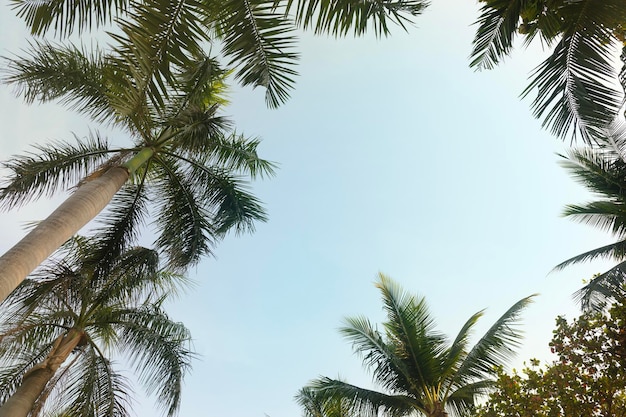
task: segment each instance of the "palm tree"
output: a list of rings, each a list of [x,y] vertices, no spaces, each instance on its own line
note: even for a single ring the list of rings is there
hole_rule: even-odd
[[[126,358],[149,393],[155,395],[166,416],[174,416],[179,408],[182,380],[192,357],[188,347],[190,340],[189,332],[183,325],[172,321],[162,309],[163,295],[181,288],[181,277],[160,269],[157,252],[137,246],[109,259],[100,257],[100,239],[75,238],[69,241],[59,253],[63,258],[48,262],[26,281],[2,303],[0,327],[0,416],[20,417],[45,415],[93,417],[102,416],[129,416],[132,390],[128,380],[114,368],[109,356],[116,354]]]
[[[228,66],[237,66],[236,78],[244,85],[266,87],[266,103],[273,108],[285,101],[294,82],[295,66],[297,60],[295,27],[313,28],[316,33],[344,35],[353,30],[355,35],[362,35],[371,25],[377,35],[388,35],[390,24],[397,24],[404,28],[411,18],[419,14],[427,4],[427,0],[337,0],[330,2],[315,0],[226,0],[222,1],[158,0],[129,1],[53,0],[49,1],[15,0],[13,5],[18,15],[23,18],[33,34],[41,35],[52,30],[62,38],[76,31],[81,32],[117,21],[128,34],[129,27],[138,39],[147,44],[157,39],[163,39],[168,60],[185,61],[189,52],[197,50],[203,42],[221,43],[222,55],[228,59]],[[135,19],[141,15],[140,24],[128,26],[127,18]],[[161,73],[162,78],[166,78],[166,73]],[[153,32],[156,28],[158,37]]]
[[[51,195],[66,186],[76,186],[75,191],[63,204],[16,245],[0,258],[0,300],[4,299],[31,271],[111,202],[111,209],[102,220],[109,238],[108,245],[122,247],[133,240],[140,224],[147,219],[149,201],[156,210],[157,247],[166,255],[169,268],[183,270],[210,252],[211,246],[230,230],[241,232],[252,229],[255,221],[265,219],[264,211],[255,197],[246,190],[244,179],[272,174],[272,164],[258,157],[256,151],[259,141],[245,138],[233,130],[228,120],[218,115],[225,74],[216,61],[197,52],[196,56],[173,68],[166,84],[159,84],[154,77],[160,63],[152,61],[151,45],[144,45],[129,32],[128,39],[115,35],[116,47],[110,52],[95,51],[88,53],[75,46],[55,46],[45,42],[33,43],[30,55],[10,61],[6,81],[18,87],[18,91],[29,101],[58,100],[99,122],[104,122],[122,129],[129,135],[133,143],[115,148],[97,134],[76,144],[58,143],[38,147],[38,153],[16,157],[4,165],[11,173],[0,190],[0,201],[8,208],[19,206],[43,195]]]
[[[603,135],[604,130],[613,120],[622,104],[624,93],[618,89],[620,81],[626,89],[626,65],[618,75],[614,63],[619,56],[619,50],[624,46],[626,23],[626,7],[621,0],[582,0],[578,1],[552,0],[525,1],[521,0],[482,0],[481,15],[477,22],[478,27],[473,46],[471,65],[478,69],[491,69],[512,51],[515,34],[522,34],[526,45],[538,36],[546,45],[553,45],[553,52],[533,73],[531,83],[521,95],[526,96],[536,90],[537,95],[532,104],[534,116],[544,118],[543,125],[560,138],[564,138],[572,132],[586,143],[593,143]],[[626,58],[622,51],[622,60]]]
[[[441,417],[449,415],[462,415],[473,407],[477,396],[484,394],[493,384],[497,375],[496,369],[509,359],[520,342],[520,333],[515,327],[522,309],[530,303],[532,296],[522,299],[510,308],[485,334],[470,350],[468,345],[471,331],[484,311],[477,312],[466,322],[453,342],[449,343],[444,336],[435,330],[434,321],[429,312],[424,298],[413,296],[402,291],[396,283],[383,274],[379,274],[379,281],[376,285],[381,292],[388,320],[383,323],[384,333],[379,331],[364,317],[348,318],[340,331],[353,345],[355,352],[362,356],[365,367],[371,370],[374,380],[383,390],[379,391],[357,387],[344,381],[324,377],[311,381],[299,394],[297,399],[304,407],[308,417],[358,416],[362,417],[423,415],[429,417]]]
[[[578,294],[585,308],[601,309],[606,302],[619,296],[623,292],[626,281],[626,124],[615,124],[606,134],[603,140],[599,142],[597,147],[591,148],[573,149],[563,156],[561,164],[575,179],[584,185],[599,198],[583,205],[568,205],[564,212],[564,216],[610,232],[616,237],[617,242],[588,251],[564,261],[554,268],[558,270],[573,264],[601,258],[611,259],[618,262],[616,266],[593,278]]]

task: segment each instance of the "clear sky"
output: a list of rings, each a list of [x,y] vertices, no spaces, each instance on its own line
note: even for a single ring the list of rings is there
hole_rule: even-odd
[[[425,295],[440,328],[452,338],[471,313],[488,308],[479,330],[485,331],[511,304],[532,293],[542,294],[524,315],[526,338],[516,366],[532,357],[548,358],[548,344],[556,315],[578,313],[571,296],[585,278],[603,270],[604,264],[585,265],[549,275],[553,266],[567,258],[611,241],[608,235],[559,217],[564,204],[586,201],[590,196],[557,165],[557,154],[567,147],[550,136],[530,114],[529,101],[518,99],[530,72],[545,55],[538,46],[527,50],[520,49],[495,71],[477,73],[467,68],[478,4],[459,0],[440,0],[429,7],[407,34],[396,28],[391,38],[331,39],[302,36],[298,84],[289,101],[276,111],[265,108],[262,91],[234,89],[231,106],[225,110],[244,134],[263,138],[260,155],[280,164],[276,178],[255,182],[251,188],[265,204],[271,218],[252,235],[230,236],[216,248],[216,259],[207,259],[189,273],[198,286],[170,306],[171,315],[190,327],[199,357],[186,381],[181,416],[251,416],[294,417],[301,414],[292,397],[307,381],[320,375],[340,376],[355,384],[370,385],[370,379],[337,331],[344,316],[363,315],[378,322],[383,318],[379,294],[372,284],[379,270],[391,276],[408,290]],[[31,149],[32,144],[84,135],[97,126],[56,105],[26,107],[6,86],[0,86],[0,160]],[[46,201],[15,212],[0,213],[0,250],[5,250],[23,235],[22,224],[43,218],[57,203]],[[0,12],[0,54],[6,55],[26,45],[26,34],[5,1]],[[153,416],[148,400],[140,399],[135,414],[140,417]]]

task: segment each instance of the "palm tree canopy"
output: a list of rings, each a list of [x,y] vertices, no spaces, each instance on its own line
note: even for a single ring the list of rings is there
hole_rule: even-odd
[[[313,28],[315,32],[342,36],[352,31],[358,36],[365,33],[370,26],[377,35],[387,35],[392,23],[403,27],[429,3],[424,0],[370,0],[366,1],[346,0],[323,2],[316,0],[289,0],[282,2],[275,0],[226,0],[222,1],[158,0],[130,1],[53,0],[44,2],[28,0],[13,0],[13,6],[19,16],[23,18],[33,34],[40,35],[52,30],[62,38],[76,31],[81,32],[116,22],[127,35],[132,35],[138,44],[148,47],[157,39],[162,40],[154,51],[165,61],[162,69],[166,69],[168,62],[183,62],[195,54],[204,42],[220,43],[229,65],[237,67],[236,78],[244,85],[266,88],[266,102],[272,108],[285,101],[294,83],[295,65],[297,60],[295,28],[299,25],[304,28]],[[167,71],[159,73],[161,82],[168,79]]]
[[[166,416],[175,416],[180,403],[181,383],[193,356],[189,349],[190,335],[184,326],[169,319],[161,307],[165,294],[176,293],[184,282],[184,278],[159,268],[157,252],[138,246],[106,260],[98,255],[98,239],[79,238],[71,239],[59,252],[60,258],[47,262],[32,277],[25,281],[0,306],[0,402],[4,403],[20,384],[24,373],[43,360],[58,337],[72,330],[82,333],[81,341],[65,363],[59,368],[34,406],[33,415],[51,410],[57,415],[90,416],[129,416],[133,391],[128,380],[114,368],[110,356],[115,354],[125,358],[133,367],[138,378],[148,393],[156,396],[158,403]]]
[[[491,69],[512,51],[515,35],[522,34],[526,45],[538,36],[544,44],[553,46],[552,54],[533,73],[531,83],[521,95],[537,94],[532,104],[534,115],[544,120],[542,124],[561,139],[572,133],[587,143],[593,143],[604,134],[604,130],[613,120],[622,104],[624,83],[624,68],[619,75],[615,68],[615,63],[624,44],[624,29],[626,25],[626,7],[621,0],[582,0],[578,1],[552,0],[529,1],[521,0],[482,0],[481,14],[477,22],[478,27],[471,56],[471,66],[480,69]],[[621,80],[623,88],[618,88]]]
[[[158,231],[157,245],[166,256],[170,267],[182,270],[210,252],[212,245],[230,230],[241,232],[253,229],[255,221],[265,221],[265,213],[260,203],[247,189],[245,179],[273,174],[273,165],[257,156],[258,139],[249,139],[236,132],[226,118],[218,115],[226,73],[215,60],[199,54],[194,61],[181,64],[166,85],[160,85],[153,76],[156,69],[151,67],[134,40],[115,37],[119,45],[110,52],[97,51],[87,52],[76,46],[59,46],[44,42],[35,42],[29,55],[10,61],[5,81],[14,85],[27,100],[57,100],[99,121],[117,126],[127,132],[134,142],[122,147],[113,147],[97,133],[74,144],[62,142],[37,147],[37,152],[16,157],[3,164],[10,172],[0,191],[0,200],[5,208],[19,206],[42,196],[50,196],[62,189],[81,184],[99,176],[111,166],[125,166],[131,174],[130,180],[111,202],[110,209],[101,220],[104,224],[99,231],[107,230],[109,245],[124,247],[136,237],[139,226],[147,220],[149,201],[153,201],[154,223]],[[133,158],[142,153],[147,155],[140,167],[132,165]]]
[[[596,196],[596,200],[582,204],[566,205],[563,215],[576,221],[587,224],[610,233],[615,237],[616,242],[580,254],[560,263],[554,268],[559,270],[572,264],[602,258],[610,259],[619,262],[616,266],[593,278],[578,294],[585,308],[602,308],[607,301],[620,294],[621,288],[625,281],[626,261],[626,125],[617,123],[612,126],[594,148],[571,149],[566,155],[562,155],[561,164],[573,178],[583,185]]]
[[[338,415],[346,414],[346,408],[353,415],[375,417],[384,409],[384,414],[390,416],[407,416],[416,412],[428,416],[443,416],[444,408],[453,415],[461,415],[471,409],[477,396],[485,393],[495,379],[497,367],[507,363],[520,343],[521,333],[517,327],[521,311],[531,302],[532,296],[522,299],[507,311],[485,334],[473,347],[469,346],[471,331],[483,312],[478,312],[466,322],[452,343],[435,329],[435,324],[424,299],[404,292],[399,285],[381,273],[377,285],[381,293],[387,318],[380,331],[364,317],[348,318],[340,331],[353,345],[354,351],[362,357],[364,366],[372,373],[373,379],[380,391],[361,388],[342,381],[323,377],[313,381],[297,394],[307,416],[315,417],[319,414],[330,417],[341,411]]]

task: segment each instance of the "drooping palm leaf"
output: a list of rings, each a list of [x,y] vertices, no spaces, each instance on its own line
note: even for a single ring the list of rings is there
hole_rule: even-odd
[[[363,364],[372,374],[373,378],[384,388],[393,392],[409,392],[412,387],[411,376],[401,358],[393,349],[393,346],[387,345],[379,332],[374,329],[367,319],[360,317],[345,319],[346,325],[339,330],[345,338],[353,344],[354,351],[363,358]]]
[[[351,414],[363,417],[378,417],[380,411],[384,409],[386,415],[393,417],[398,417],[406,415],[415,407],[416,401],[410,397],[399,395],[389,395],[375,391],[361,388],[347,383],[343,381],[323,377],[312,381],[307,385],[307,389],[313,390],[317,396],[323,400],[334,400],[341,399],[348,403]]]
[[[470,58],[471,60],[470,66],[479,69],[491,69],[497,65],[505,55],[509,54],[513,44],[513,40],[519,26],[521,13],[527,1],[525,0],[498,0],[484,3],[481,9],[481,14],[477,21],[478,27],[475,39],[473,41],[473,47]]]
[[[255,87],[261,86],[266,88],[266,104],[271,107],[276,107],[287,99],[289,90],[293,88],[294,78],[297,74],[293,67],[298,58],[298,54],[294,52],[295,42],[295,29],[290,22],[274,9],[274,0],[227,0],[220,4],[221,10],[218,15],[215,23],[217,32],[223,43],[223,50],[225,55],[231,59],[227,66],[235,65],[238,69],[235,77],[244,85]]]
[[[112,21],[114,16],[118,15],[128,8],[130,0],[104,0],[100,1],[84,0],[49,0],[45,1],[35,0],[11,0],[12,6],[19,17],[23,18],[33,35],[42,35],[51,29],[60,36],[66,36],[70,34],[76,29],[79,33],[103,25]]]
[[[585,143],[594,143],[603,136],[603,131],[615,118],[622,102],[623,92],[618,89],[618,76],[613,64],[618,55],[617,48],[620,44],[622,27],[626,19],[626,9],[620,0],[543,1],[509,0],[483,0],[473,49],[471,65],[479,69],[490,69],[499,63],[503,57],[511,52],[515,35],[519,33],[524,36],[525,43],[529,44],[536,36],[540,36],[543,43],[554,48],[551,56],[536,68],[529,85],[521,95],[525,96],[537,94],[531,106],[535,116],[543,119],[543,125],[561,139],[573,134],[574,140],[578,135]]]
[[[0,190],[0,201],[3,207],[9,209],[34,201],[43,196],[50,197],[60,190],[64,190],[72,186],[76,186],[88,174],[95,171],[106,159],[110,158],[112,152],[109,148],[105,139],[96,134],[75,143],[57,142],[47,145],[35,145],[37,152],[14,157],[10,160],[2,164],[10,173],[4,180],[3,186]]]
[[[163,408],[168,416],[174,415],[180,406],[182,380],[189,367],[189,362],[192,357],[188,344],[190,337],[188,330],[180,323],[172,322],[158,306],[146,304],[142,308],[124,313],[117,324],[121,328],[120,337],[122,352],[128,356],[140,379],[146,387],[148,394],[156,393],[159,405]]]
[[[287,14],[294,12],[296,24],[305,29],[313,29],[316,34],[330,34],[336,36],[346,36],[351,30],[356,37],[365,34],[369,28],[373,29],[376,36],[387,36],[390,32],[390,25],[395,24],[406,30],[406,25],[412,23],[411,18],[420,14],[429,5],[429,1],[423,0],[368,0],[364,1],[346,0],[287,0],[284,6]],[[282,7],[282,3],[276,0],[275,4]]]
[[[543,125],[559,138],[564,138],[570,133],[578,134],[585,143],[593,143],[604,134],[604,130],[613,121],[622,102],[622,93],[615,88],[617,74],[612,64],[615,54],[613,37],[610,26],[605,22],[614,22],[621,16],[626,18],[626,12],[622,2],[618,0],[586,0],[574,2],[565,2],[559,13],[564,23],[561,40],[557,43],[551,56],[542,63],[535,71],[531,83],[521,95],[525,96],[536,89],[537,95],[532,104],[534,116],[544,118]]]

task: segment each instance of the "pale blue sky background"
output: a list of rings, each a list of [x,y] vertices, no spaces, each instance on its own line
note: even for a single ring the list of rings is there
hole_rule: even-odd
[[[520,49],[498,69],[478,74],[467,68],[478,4],[456,0],[439,0],[426,10],[407,35],[397,28],[390,39],[337,40],[304,36],[299,47],[302,55],[297,86],[289,102],[276,111],[265,108],[262,91],[234,89],[231,106],[227,110],[242,133],[263,138],[261,156],[281,164],[277,177],[252,184],[256,195],[264,201],[271,218],[252,235],[227,238],[216,250],[217,259],[206,259],[189,274],[199,285],[171,307],[171,314],[191,328],[199,358],[186,382],[181,416],[249,416],[294,417],[301,414],[292,397],[311,377],[339,375],[356,384],[368,385],[370,379],[337,331],[344,316],[363,314],[375,321],[383,319],[379,296],[372,284],[378,270],[390,275],[410,291],[425,295],[441,329],[452,337],[471,314],[488,307],[480,329],[484,330],[516,301],[532,293],[542,293],[524,315],[527,337],[516,365],[531,357],[548,358],[548,344],[556,314],[577,314],[571,295],[590,274],[603,270],[603,264],[587,265],[548,275],[552,267],[564,259],[610,241],[610,236],[559,217],[564,204],[585,201],[589,196],[557,166],[555,153],[567,148],[543,130],[530,113],[528,100],[518,100],[530,70],[542,60],[541,48]],[[36,143],[85,135],[92,124],[55,105],[25,107],[6,86],[0,86],[1,156],[2,161]],[[1,233],[0,250],[5,250],[22,235],[21,224],[42,218],[57,202],[45,202],[14,212],[0,214]],[[5,55],[25,45],[25,34],[5,1],[0,12],[0,53]],[[135,413],[140,417],[153,416],[148,400],[142,400]]]

